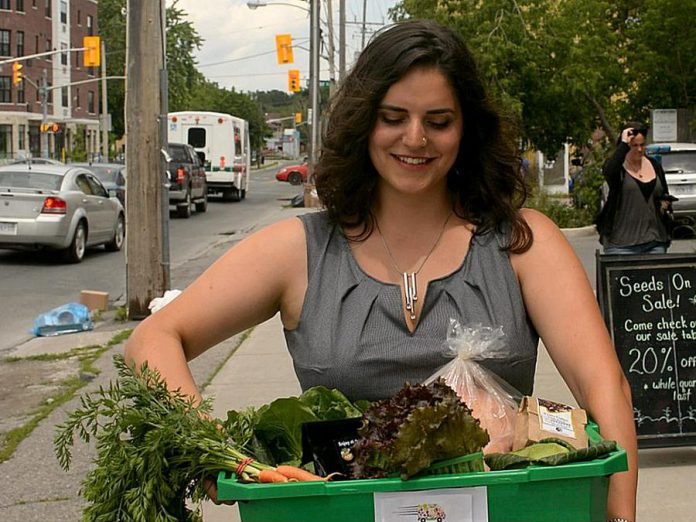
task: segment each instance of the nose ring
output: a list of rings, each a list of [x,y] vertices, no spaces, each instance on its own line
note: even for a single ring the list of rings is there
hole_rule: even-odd
[[[428,141],[426,137],[424,135],[422,138],[422,142],[423,146],[426,146],[427,145],[427,141]]]

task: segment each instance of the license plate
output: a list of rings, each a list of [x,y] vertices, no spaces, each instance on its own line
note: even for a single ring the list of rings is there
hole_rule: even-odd
[[[681,185],[670,185],[670,192],[675,195],[679,195],[680,194],[685,195],[689,195],[696,194],[696,184],[685,184]]]
[[[17,224],[15,223],[4,222],[0,222],[0,235],[16,235],[17,233]]]

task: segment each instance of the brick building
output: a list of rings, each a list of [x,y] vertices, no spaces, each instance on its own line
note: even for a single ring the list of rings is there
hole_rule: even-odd
[[[52,51],[60,51],[54,54],[21,61],[24,80],[17,85],[13,85],[13,63],[0,64],[0,160],[25,156],[29,153],[36,157],[41,155],[41,126],[44,110],[39,88],[44,80],[49,88],[45,110],[47,123],[57,123],[60,131],[47,133],[49,158],[68,159],[77,151],[91,155],[99,150],[99,81],[70,85],[97,77],[100,73],[97,68],[82,67],[82,51],[70,51],[82,47],[83,36],[97,35],[97,0],[0,0],[0,62],[8,59]]]

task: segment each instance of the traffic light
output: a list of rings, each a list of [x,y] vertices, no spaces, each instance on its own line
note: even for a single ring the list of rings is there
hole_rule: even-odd
[[[43,133],[54,133],[52,134],[60,133],[62,130],[61,124],[55,122],[53,123],[44,123],[40,124],[40,131]]]
[[[13,72],[12,79],[13,85],[17,86],[18,84],[22,82],[23,78],[23,72],[22,74],[23,65],[18,62],[14,62],[12,66]]]
[[[302,121],[302,113],[300,112],[296,112],[294,116],[295,125],[296,124],[300,124]]]
[[[294,63],[293,51],[292,46],[292,38],[290,34],[279,34],[275,36],[276,45],[277,57],[278,64],[290,64]]]
[[[288,71],[288,91],[293,92],[298,92],[301,90],[300,81],[300,71],[298,70],[292,69]]]
[[[83,67],[96,67],[100,66],[100,49],[101,45],[99,36],[83,36],[83,46],[85,49],[83,52]]]

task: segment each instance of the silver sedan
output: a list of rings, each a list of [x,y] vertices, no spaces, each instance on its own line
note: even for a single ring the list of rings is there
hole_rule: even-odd
[[[125,232],[125,220],[123,207],[116,197],[111,197],[97,177],[87,169],[69,166],[25,164],[0,167],[0,249],[36,249],[44,247],[61,250],[67,262],[78,263],[83,259],[86,248],[103,244],[107,251],[118,251],[123,247]]]

